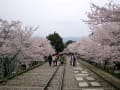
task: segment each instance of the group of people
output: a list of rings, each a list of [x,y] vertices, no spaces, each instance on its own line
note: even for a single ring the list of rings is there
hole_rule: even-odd
[[[64,54],[60,54],[56,53],[58,54],[49,55],[47,59],[49,63],[49,66],[57,66],[58,60],[62,66],[65,62],[65,59]],[[71,59],[70,57],[70,65],[74,67],[76,66],[76,61],[77,57],[74,55],[70,55]]]
[[[49,66],[57,66],[57,62],[60,61],[60,64],[63,65],[65,60],[65,58],[63,54],[60,54],[56,53],[58,54],[49,55],[48,58]]]

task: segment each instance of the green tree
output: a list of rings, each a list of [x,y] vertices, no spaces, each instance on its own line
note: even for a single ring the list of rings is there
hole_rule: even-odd
[[[65,48],[70,44],[76,42],[72,40],[68,40],[65,44]]]
[[[50,39],[51,44],[56,51],[56,52],[60,52],[64,50],[64,45],[63,40],[59,34],[55,32],[52,34],[50,34],[46,37],[49,41]]]

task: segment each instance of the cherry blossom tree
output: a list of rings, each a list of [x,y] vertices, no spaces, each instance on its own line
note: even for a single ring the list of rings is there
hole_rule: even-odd
[[[5,74],[2,76],[5,76],[12,73],[14,71],[15,67],[20,66],[23,64],[25,64],[28,68],[32,63],[34,61],[43,61],[43,57],[46,56],[48,56],[48,54],[51,54],[55,52],[51,45],[50,46],[50,42],[46,39],[39,37],[33,37],[33,33],[38,29],[38,27],[34,28],[30,26],[31,27],[23,27],[21,22],[19,21],[15,21],[9,22],[5,20],[0,19],[0,68],[1,66],[3,70],[0,70]]]
[[[90,36],[92,40],[94,40],[96,42],[100,43],[104,48],[103,47],[104,51],[102,56],[104,56],[102,57],[109,59],[107,60],[106,61],[110,60],[108,61],[110,61],[119,63],[119,59],[120,53],[119,54],[120,39],[120,24],[119,26],[120,22],[120,6],[112,2],[110,2],[105,6],[101,7],[97,5],[93,4],[91,6],[91,12],[88,13],[88,16],[89,20],[87,21],[90,26],[91,26],[93,31],[92,32],[91,36]],[[104,53],[104,52],[106,52],[105,56]],[[109,46],[109,50],[108,48]]]
[[[120,22],[120,8],[119,4],[116,4],[112,1],[108,2],[110,3],[105,4],[105,6],[100,6],[96,5],[93,3],[91,3],[91,12],[88,12],[87,15],[88,19],[89,17],[89,20],[87,20],[88,24],[96,25],[104,23],[115,22]]]
[[[91,12],[88,12],[87,17],[88,15],[88,19],[89,20],[85,21],[89,25],[92,32],[89,36],[76,43],[69,45],[66,49],[67,52],[76,52],[80,54],[82,58],[83,58],[90,61],[91,62],[95,62],[97,64],[102,64],[106,69],[106,67],[109,63],[116,64],[113,66],[117,67],[120,66],[119,61],[120,63],[120,6],[112,2],[110,2],[104,6],[100,6],[93,4],[91,4]]]

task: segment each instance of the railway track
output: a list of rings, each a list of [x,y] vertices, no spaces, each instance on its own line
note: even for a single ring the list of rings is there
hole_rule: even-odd
[[[67,59],[66,64],[62,65],[64,66],[59,65],[56,67],[50,67],[48,63],[46,63],[43,65],[30,71],[29,71],[10,80],[1,84],[0,85],[0,90],[118,90],[111,85],[96,74],[90,70],[89,70],[88,66],[83,65],[81,62],[77,62],[77,66],[75,67],[71,66],[69,62],[70,61],[70,57],[65,58]]]
[[[64,77],[65,69],[65,65],[61,66],[59,65],[53,74],[47,82],[44,88],[42,89],[45,90],[62,90],[63,86]]]
[[[56,83],[59,83],[59,85],[56,86],[58,86],[60,87],[58,88],[62,88],[62,82],[64,81],[62,81],[64,69],[65,66],[60,66],[60,65],[56,67],[51,67],[47,64],[49,63],[45,63],[45,64],[28,72],[24,73],[23,74],[12,79],[6,82],[0,84],[0,90],[50,90],[50,87],[51,88],[52,88],[51,90],[53,90],[52,86],[53,87],[54,85],[55,87],[54,82]],[[58,90],[62,90],[60,89],[55,89]]]

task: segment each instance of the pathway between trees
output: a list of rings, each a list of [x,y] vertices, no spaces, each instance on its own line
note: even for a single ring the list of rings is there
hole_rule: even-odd
[[[63,85],[63,90],[116,90],[115,88],[102,79],[94,73],[89,70],[84,66],[81,64],[77,62],[77,66],[76,67],[72,67],[70,64],[70,57],[66,57],[66,62],[65,73]],[[0,84],[0,90],[42,90],[46,83],[46,82],[56,69],[56,67],[50,67],[48,63],[45,63],[45,64],[33,70],[27,72],[8,81],[8,82]],[[59,66],[62,67],[64,66]]]
[[[84,66],[80,63],[77,62],[77,67],[72,68],[74,69],[75,77],[80,88],[80,90],[116,90],[114,87],[105,81],[97,75]]]

